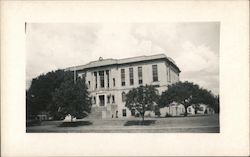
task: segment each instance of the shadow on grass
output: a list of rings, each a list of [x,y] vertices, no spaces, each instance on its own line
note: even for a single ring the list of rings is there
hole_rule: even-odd
[[[130,120],[132,121],[128,121],[123,125],[126,126],[130,126],[141,125],[148,126],[152,124],[155,124],[156,120],[143,120],[145,121],[139,120],[132,120],[134,121]]]
[[[190,115],[186,116],[182,115],[170,116],[160,117],[156,117],[159,118],[183,118],[196,117],[203,117],[212,116],[208,114],[196,114],[194,115]]]
[[[94,123],[87,121],[78,121],[76,122],[65,122],[61,123],[58,127],[75,127],[88,125],[92,125]]]

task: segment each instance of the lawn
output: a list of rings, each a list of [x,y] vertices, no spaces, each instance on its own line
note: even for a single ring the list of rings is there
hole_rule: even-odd
[[[142,124],[140,118],[118,119],[109,119],[103,120],[99,119],[92,120],[94,119],[83,119],[73,123],[66,122],[60,121],[46,121],[42,122],[40,126],[31,126],[26,128],[26,132],[37,132],[35,133],[44,132],[55,132],[62,133],[66,132],[79,133],[86,133],[84,132],[91,133],[173,133],[177,132],[188,133],[219,133],[219,117],[216,113],[216,115],[188,117],[179,117],[157,118],[146,118],[144,123]]]

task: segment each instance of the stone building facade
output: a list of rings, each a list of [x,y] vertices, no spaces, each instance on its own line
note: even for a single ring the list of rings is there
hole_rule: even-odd
[[[67,68],[66,70],[74,71],[75,76],[85,77],[85,80],[92,99],[92,114],[100,118],[125,118],[135,114],[125,107],[126,93],[133,88],[139,87],[141,85],[146,85],[146,84],[155,86],[159,93],[166,90],[168,85],[179,81],[179,75],[180,71],[173,59],[169,58],[164,54],[157,54],[159,55],[143,56],[135,57],[131,58],[119,59],[104,59],[100,57],[98,61],[93,61],[87,64],[79,66]]]

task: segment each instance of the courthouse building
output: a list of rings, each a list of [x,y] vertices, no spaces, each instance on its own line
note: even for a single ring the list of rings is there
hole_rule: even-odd
[[[96,117],[94,118],[120,118],[134,116],[135,112],[131,111],[125,107],[126,93],[133,88],[139,87],[141,85],[152,85],[156,87],[160,93],[166,90],[168,85],[172,84],[179,81],[179,76],[180,70],[175,63],[174,60],[168,57],[164,54],[157,54],[159,55],[143,56],[135,57],[131,58],[119,59],[104,59],[100,57],[99,60],[90,62],[90,63],[84,65],[72,67],[67,68],[66,70],[74,71],[77,76],[81,77],[85,77],[85,80],[92,99],[92,113],[90,113]]]

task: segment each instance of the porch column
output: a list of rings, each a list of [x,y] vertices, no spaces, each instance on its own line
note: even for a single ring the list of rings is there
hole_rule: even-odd
[[[104,71],[104,87],[106,90],[107,86],[107,77],[105,69]]]
[[[106,108],[107,101],[106,103],[107,99],[107,95],[105,94],[104,94],[104,105]]]
[[[97,73],[97,89],[101,88],[100,87],[100,79],[99,70]]]
[[[100,103],[99,99],[99,95],[96,94],[96,106],[100,106],[99,101]]]

